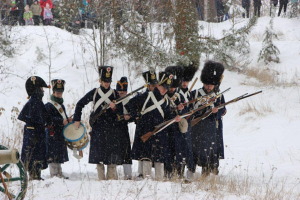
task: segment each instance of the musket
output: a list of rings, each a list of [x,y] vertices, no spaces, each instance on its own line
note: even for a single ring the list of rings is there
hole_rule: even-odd
[[[252,96],[258,94],[262,92],[263,91],[260,91],[247,95],[249,93],[247,93],[236,98],[222,104],[219,104],[221,105],[215,107],[215,108],[220,109],[229,104],[234,103],[241,100]],[[192,120],[191,125],[193,126],[197,124],[199,122],[207,117],[211,114],[212,114],[212,110],[210,108],[210,110],[206,112],[202,115],[200,117],[196,117],[198,118]]]
[[[218,98],[220,97],[225,93],[231,89],[232,88],[229,88],[225,90],[214,97],[213,97],[207,101],[210,102],[208,103],[212,102],[210,105]],[[209,94],[207,94],[207,95],[202,98],[210,97],[209,96]],[[202,105],[207,102],[206,98],[205,101],[200,105]],[[190,116],[186,118],[188,120]]]
[[[113,103],[118,104],[125,100],[126,98],[132,95],[138,91],[148,86],[148,84],[146,84],[144,85],[133,91],[132,91],[126,95],[116,100],[113,100]]]
[[[156,134],[164,129],[170,125],[175,122],[175,118],[169,120],[162,123],[155,127],[156,128],[152,131],[147,133],[140,137],[143,142],[146,142],[151,136]],[[205,102],[202,106],[198,108],[188,112],[182,115],[180,115],[181,118],[190,116],[194,114],[194,113],[199,111],[211,105],[215,100],[215,99],[219,98],[222,94],[230,89],[230,88],[219,94],[217,96],[213,97]]]
[[[193,99],[190,101],[182,104],[183,106],[187,106],[195,102],[200,101],[205,97],[208,96],[214,92],[211,92],[209,93],[205,96],[201,96],[197,98]],[[232,88],[229,88],[227,89],[220,94],[223,94],[231,89]],[[171,111],[174,111],[178,109],[178,106],[174,108],[171,108]]]
[[[189,91],[193,91],[192,90],[195,84],[198,79],[198,76],[194,81],[192,85],[189,90]]]
[[[140,137],[143,142],[146,142],[151,136],[156,134],[164,129],[175,122],[175,118],[177,117],[174,118],[169,120],[162,123],[155,127],[156,128],[152,131],[147,133]],[[182,118],[188,116],[187,112],[186,114],[179,116]]]
[[[106,113],[106,110],[110,108],[110,104],[105,104],[102,108],[102,110],[98,113],[100,114],[97,114],[90,116],[89,122],[90,126],[94,126],[93,125],[96,121],[98,117],[100,117],[105,111]],[[120,98],[116,100],[111,101],[116,104],[118,104],[125,100],[128,97],[132,95],[136,92],[148,86],[148,84],[146,84],[142,86],[135,90]]]

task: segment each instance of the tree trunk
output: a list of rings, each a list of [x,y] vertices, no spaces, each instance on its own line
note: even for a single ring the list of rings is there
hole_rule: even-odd
[[[217,17],[217,13],[215,0],[207,0],[207,20],[205,21],[210,22],[217,22],[216,17]]]

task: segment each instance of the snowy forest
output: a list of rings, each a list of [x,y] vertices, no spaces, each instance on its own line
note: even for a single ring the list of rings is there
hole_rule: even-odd
[[[0,189],[0,199],[162,199],[300,199],[300,113],[300,9],[298,0],[194,0],[190,1],[174,0],[44,0],[37,1],[27,0],[0,0],[0,170],[1,174]],[[249,98],[226,106],[227,113],[223,117],[223,136],[224,157],[218,161],[218,172],[203,176],[203,167],[196,166],[192,179],[186,180],[189,170],[184,168],[182,177],[157,179],[154,163],[149,176],[139,177],[139,160],[132,159],[132,175],[129,180],[121,163],[116,165],[117,180],[100,180],[98,167],[89,161],[92,129],[89,120],[94,107],[92,102],[83,107],[80,121],[85,128],[89,142],[82,150],[82,158],[78,159],[73,150],[67,149],[68,161],[61,164],[63,177],[51,176],[50,165],[40,172],[40,180],[32,180],[25,167],[18,160],[15,164],[6,162],[9,158],[3,153],[15,148],[21,154],[24,143],[26,124],[18,118],[30,96],[25,88],[26,81],[33,77],[41,77],[51,88],[44,88],[43,105],[53,100],[53,85],[51,81],[55,79],[64,80],[63,104],[67,116],[76,117],[75,109],[79,101],[92,90],[100,87],[99,79],[103,74],[98,71],[100,66],[113,66],[110,88],[116,89],[122,77],[126,76],[128,80],[128,93],[146,85],[142,73],[146,71],[156,72],[157,76],[169,66],[195,67],[195,74],[188,87],[197,90],[205,86],[200,77],[207,60],[221,63],[225,68],[220,86],[220,91],[231,88],[224,96],[227,102],[247,93],[262,92]],[[132,149],[138,124],[131,121],[128,125],[129,142]],[[128,98],[134,98],[147,90],[143,89]],[[46,10],[51,12],[51,17],[47,21]],[[105,171],[109,170],[105,164]]]

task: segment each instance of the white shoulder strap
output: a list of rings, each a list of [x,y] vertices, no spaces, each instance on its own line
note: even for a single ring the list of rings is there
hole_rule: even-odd
[[[65,121],[67,118],[67,117],[61,105],[56,102],[51,100],[50,103],[54,105],[54,106],[58,111]]]
[[[165,98],[162,99],[158,102],[155,97],[153,93],[154,92],[149,92],[149,94],[144,104],[141,114],[143,115],[157,108],[163,118],[164,118],[164,113],[161,107],[161,105],[165,102]],[[151,106],[146,109],[145,110],[146,105],[149,100],[150,97],[151,99],[154,104],[154,105]]]
[[[100,99],[98,100],[94,106],[93,111],[94,109],[94,113],[100,105],[105,101],[108,104],[112,103],[111,102],[109,98],[111,95],[113,91],[112,90],[111,88],[107,93],[104,94],[102,90],[100,89],[102,88],[98,88],[98,94],[100,95]]]
[[[129,113],[125,107],[125,106],[129,101],[129,97],[126,98],[126,99],[122,101],[123,105],[123,113],[124,115],[129,114]]]
[[[188,90],[185,94],[180,88],[179,93],[182,94],[184,96],[185,102],[189,102],[188,96],[190,96],[189,93],[189,92]]]
[[[199,90],[200,94],[203,96],[207,95],[206,94],[202,88],[200,89]],[[198,91],[198,90],[197,89],[197,91]]]
[[[150,93],[151,93],[153,92],[149,92],[147,97],[146,101],[145,101],[141,111],[141,113],[143,113],[150,98]]]

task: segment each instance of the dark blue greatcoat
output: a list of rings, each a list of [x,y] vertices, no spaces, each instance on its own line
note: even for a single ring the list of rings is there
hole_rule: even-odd
[[[193,167],[189,165],[190,163],[188,159],[188,148],[185,137],[185,133],[180,133],[178,123],[174,123],[168,127],[169,145],[170,155],[169,157],[170,159],[166,164],[167,167],[171,167],[169,166],[174,163],[176,164],[176,169],[179,170],[183,167],[186,162],[188,164],[188,168]],[[177,106],[181,103],[185,103],[185,100],[183,95],[178,93],[171,94],[173,95],[168,94],[171,99],[176,95],[178,96],[174,102],[173,100],[174,104],[170,103],[171,109]],[[186,107],[182,110],[177,112],[175,111],[171,111],[171,115],[170,113],[171,118],[175,118],[177,115],[181,115],[187,112],[188,112],[188,107],[184,106]]]
[[[223,124],[222,115],[223,117],[226,113],[227,112],[226,107],[224,107],[218,110],[216,117],[217,121],[217,155],[219,159],[223,159],[225,158],[224,151],[223,131]],[[223,95],[222,94],[220,103],[223,104],[225,103],[225,99]]]
[[[193,147],[194,165],[198,164],[200,166],[212,166],[210,167],[216,166],[218,161],[217,156],[217,139],[216,118],[216,114],[212,114],[207,117],[199,122],[194,126],[192,128],[192,143]],[[194,114],[194,118],[201,116],[204,112],[208,111],[212,107],[208,107]],[[197,96],[195,96],[196,91],[192,91],[193,95],[196,98],[201,96],[200,91]],[[219,105],[219,97],[214,104],[214,106]]]
[[[30,173],[33,169],[37,171],[48,168],[47,167],[46,151],[45,126],[47,121],[50,125],[50,119],[48,118],[44,103],[40,100],[38,98],[36,95],[32,95],[28,102],[25,105],[19,114],[18,119],[25,122],[24,131],[23,142],[21,154],[21,159]]]
[[[193,159],[193,151],[192,144],[191,129],[192,129],[191,125],[191,121],[192,117],[189,117],[187,121],[188,123],[188,131],[184,134],[186,142],[186,154],[187,156],[186,161],[188,169],[192,171],[193,172],[195,171]],[[185,101],[189,101],[193,100],[193,94],[187,89],[178,89],[178,92],[183,95],[186,96]],[[191,111],[193,108],[193,104],[190,104],[188,107],[188,111]]]
[[[221,16],[225,14],[225,6],[223,0],[215,0],[216,9],[217,13],[217,16]]]
[[[170,111],[170,107],[168,101],[165,101],[161,106],[164,113],[164,119],[157,108],[141,116],[137,123],[132,151],[132,159],[137,160],[145,159],[147,160],[151,160],[153,163],[156,162],[164,163],[167,158],[168,154],[168,134],[166,129],[156,134],[151,136],[145,143],[139,138],[149,132],[153,131],[157,125],[161,124],[165,119],[169,119]],[[142,107],[147,98],[149,93],[147,90],[146,92],[140,95],[135,96],[132,101],[140,105],[132,103],[130,105],[130,115],[133,119],[137,117],[136,106]],[[165,97],[160,94],[159,90],[156,88],[152,91],[158,102]],[[150,107],[153,103],[151,97],[146,105],[146,108]]]
[[[48,113],[53,123],[53,136],[50,135],[51,131],[47,127],[46,132],[46,139],[47,153],[46,152],[48,164],[49,163],[63,163],[69,161],[66,142],[65,141],[63,134],[63,129],[64,127],[63,122],[63,118],[59,112],[56,108],[52,103],[48,102],[45,106]],[[63,110],[63,111],[66,115],[67,116],[64,105],[62,104],[61,106]]]
[[[117,123],[118,128],[117,129],[119,132],[119,139],[121,154],[122,164],[132,164],[131,153],[131,147],[129,134],[128,125],[129,121],[127,121],[124,119]],[[124,109],[127,111],[123,110],[123,111],[122,115],[127,114],[129,114],[128,113],[127,109],[123,107],[128,103],[128,100],[124,100],[122,103],[123,109]]]
[[[118,126],[117,125],[117,117],[118,111],[122,110],[122,104],[117,104],[116,107],[117,107],[115,111],[109,108],[100,116],[92,127],[92,131],[90,133],[91,138],[90,143],[89,163],[96,164],[100,164],[100,163],[108,165],[113,164],[122,164],[121,156],[119,140],[119,131],[117,131]],[[79,100],[76,106],[73,121],[80,121],[81,119],[82,110],[89,102],[93,101],[93,97],[97,88],[95,88],[87,93],[83,98]],[[114,92],[108,97],[111,101],[115,100],[120,97],[115,89]],[[101,98],[97,91],[95,99],[95,103]],[[101,86],[103,93],[106,93],[110,90],[105,88]],[[96,113],[99,113],[103,106],[99,106],[96,111]],[[104,102],[101,104],[103,105],[106,103]]]
[[[243,8],[250,7],[250,0],[242,0],[242,6]]]

